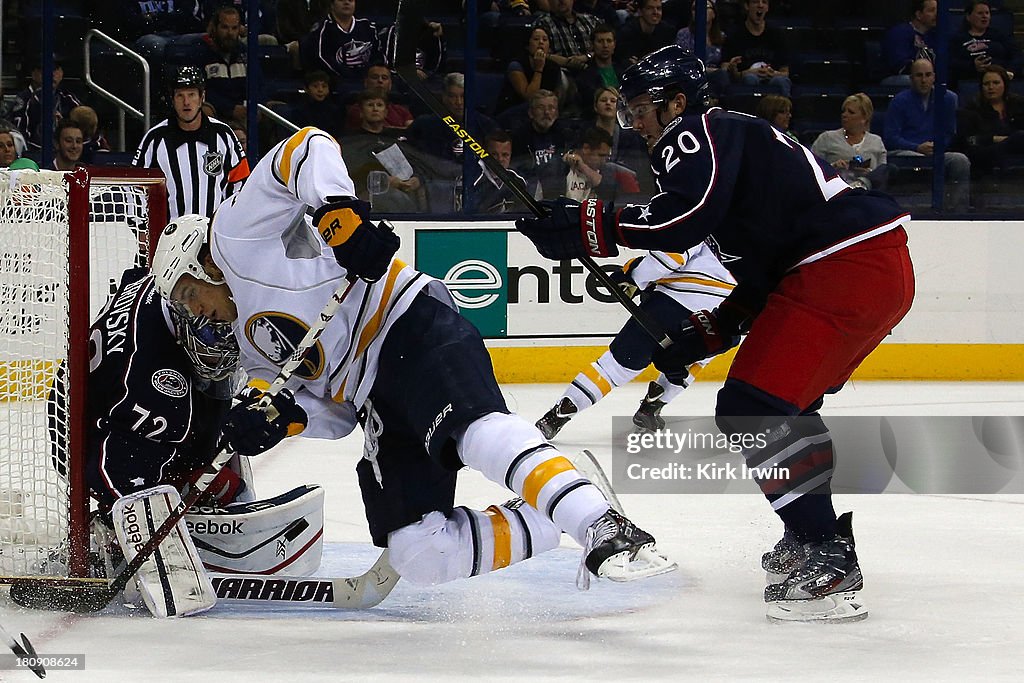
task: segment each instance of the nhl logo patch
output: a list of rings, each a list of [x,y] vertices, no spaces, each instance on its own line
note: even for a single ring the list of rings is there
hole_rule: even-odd
[[[212,176],[218,175],[222,172],[224,161],[224,156],[222,153],[210,150],[203,154],[203,168],[205,173]]]

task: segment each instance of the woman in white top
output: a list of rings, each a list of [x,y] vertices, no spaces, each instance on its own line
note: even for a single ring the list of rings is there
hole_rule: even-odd
[[[857,93],[845,98],[841,112],[841,128],[821,133],[812,145],[812,151],[835,167],[850,185],[867,189],[884,189],[888,175],[886,150],[881,137],[870,132],[870,124],[873,113],[873,104],[865,93]]]

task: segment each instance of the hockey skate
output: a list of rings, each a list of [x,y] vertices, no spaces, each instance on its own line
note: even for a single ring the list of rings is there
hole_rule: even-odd
[[[768,584],[780,583],[786,579],[790,573],[804,563],[806,559],[806,553],[803,545],[797,539],[795,533],[787,528],[783,536],[775,545],[772,550],[763,554],[761,564],[766,573],[766,580]]]
[[[857,593],[863,588],[863,580],[856,553],[852,530],[852,514],[847,512],[840,519],[839,533],[833,538],[820,543],[805,546],[806,560],[782,581],[767,586],[764,593],[768,620],[777,622],[857,621],[868,617],[868,611]]]
[[[666,403],[660,399],[664,394],[664,388],[655,382],[650,382],[646,396],[642,400],[633,418],[633,423],[639,433],[651,433],[663,429],[667,422],[659,415]]]
[[[654,537],[638,527],[624,516],[610,508],[588,528],[584,554],[584,560],[578,579],[578,586],[583,589],[589,587],[589,574],[619,582],[631,581],[670,572],[678,568],[677,564],[669,560],[657,550]]]
[[[547,440],[553,439],[578,411],[577,406],[567,397],[563,397],[560,401],[547,412],[541,419],[537,421],[536,426]]]

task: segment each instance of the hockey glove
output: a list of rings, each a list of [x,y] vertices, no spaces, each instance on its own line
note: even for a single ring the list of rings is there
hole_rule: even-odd
[[[387,223],[375,224],[365,219],[369,213],[369,203],[353,198],[345,198],[324,205],[314,213],[313,221],[324,240],[333,249],[336,260],[351,275],[369,282],[376,282],[386,273],[393,257],[400,245],[400,240]]]
[[[259,389],[249,386],[239,394],[240,402],[229,411],[222,426],[222,435],[224,444],[242,456],[252,456],[260,454],[276,445],[286,437],[300,434],[307,424],[307,414],[295,401],[293,394],[288,389],[283,389],[273,396],[269,405],[264,408],[260,403],[265,393]]]
[[[673,341],[669,347],[655,349],[652,360],[656,368],[663,373],[671,383],[685,387],[689,374],[689,366],[696,362],[723,352],[737,345],[740,340],[739,331],[723,329],[718,317],[716,312],[702,310],[692,313],[682,324],[677,331],[668,332]]]
[[[609,274],[609,277],[629,299],[633,299],[640,293],[640,289],[633,278],[633,273],[637,266],[641,260],[640,258],[632,258],[620,269],[618,269]]]
[[[547,210],[547,215],[540,218],[521,218],[516,221],[517,230],[533,242],[542,256],[554,260],[578,258],[584,256],[599,257],[616,256],[618,252],[614,238],[616,219],[612,206],[605,207],[599,199],[588,199],[581,203],[562,197],[552,202],[542,202],[541,206]]]

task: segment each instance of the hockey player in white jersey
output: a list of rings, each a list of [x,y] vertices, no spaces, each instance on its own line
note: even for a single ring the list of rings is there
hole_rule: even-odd
[[[557,546],[562,530],[584,547],[580,580],[588,584],[590,573],[622,582],[671,571],[676,566],[657,551],[654,538],[611,509],[603,494],[531,425],[508,410],[495,380],[488,355],[478,331],[460,315],[443,284],[394,258],[399,238],[385,225],[368,221],[368,205],[354,198],[355,191],[335,140],[319,129],[305,128],[272,149],[255,168],[243,189],[220,207],[208,229],[204,217],[184,217],[166,226],[153,263],[160,292],[182,311],[233,323],[244,368],[253,379],[248,400],[232,409],[223,426],[223,437],[239,454],[256,456],[293,434],[332,439],[348,435],[360,420],[365,436],[364,456],[356,467],[372,541],[389,549],[393,566],[411,582],[437,583],[492,571]],[[256,402],[345,277],[355,280],[344,302],[296,372],[265,412]],[[466,465],[514,491],[523,501],[479,511],[454,506],[455,474]]]
[[[702,243],[681,254],[653,251],[629,261],[610,277],[631,298],[641,296],[640,307],[667,329],[696,310],[716,308],[734,287],[735,281],[709,248]],[[575,377],[555,404],[535,425],[550,440],[579,412],[597,403],[613,389],[633,380],[651,363],[657,343],[630,317],[611,343],[608,350]],[[662,374],[652,381],[633,418],[634,425],[640,432],[652,432],[665,427],[660,411],[694,381],[695,375],[712,359],[708,358],[693,364],[687,377],[679,384],[671,382]]]

